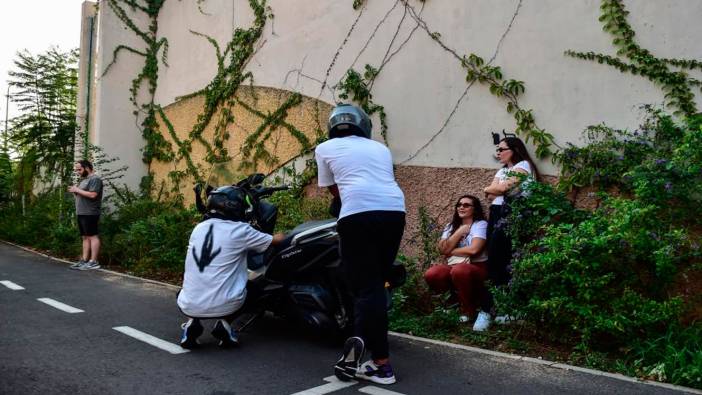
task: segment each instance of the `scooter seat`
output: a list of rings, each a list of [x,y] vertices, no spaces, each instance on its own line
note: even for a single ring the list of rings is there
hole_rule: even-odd
[[[333,223],[337,221],[334,217],[330,219],[311,221],[308,221],[297,226],[288,233],[285,237],[293,237],[298,234],[306,231],[312,229]]]
[[[286,234],[284,239],[279,246],[280,250],[284,249],[290,246],[294,238],[298,235],[302,233],[310,230],[328,225],[336,222],[335,217],[330,219],[311,221],[306,222],[299,225],[290,231]]]

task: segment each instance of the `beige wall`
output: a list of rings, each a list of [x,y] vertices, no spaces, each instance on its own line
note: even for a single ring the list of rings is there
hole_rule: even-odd
[[[514,128],[514,119],[504,110],[506,102],[491,95],[485,86],[473,85],[448,122],[451,112],[466,88],[465,73],[455,58],[435,43],[421,27],[400,47],[416,25],[401,3],[390,0],[369,0],[347,42],[342,44],[360,12],[351,8],[351,1],[306,0],[302,1],[268,0],[275,18],[267,23],[256,53],[246,67],[254,74],[255,85],[299,92],[331,104],[338,98],[321,83],[326,79],[328,87],[336,84],[351,65],[360,70],[367,63],[378,67],[385,55],[399,50],[384,68],[373,88],[374,101],[386,107],[389,127],[389,145],[397,164],[446,168],[497,168],[488,131]],[[635,127],[641,118],[640,104],[660,104],[664,98],[661,90],[643,77],[624,74],[610,67],[563,56],[565,49],[615,54],[610,35],[602,31],[599,15],[599,0],[468,0],[464,1],[426,1],[421,17],[432,31],[441,33],[441,41],[461,54],[475,53],[501,67],[506,77],[525,81],[527,91],[521,103],[534,111],[538,124],[554,134],[558,143],[578,142],[582,129],[589,125],[604,122],[616,127]],[[159,35],[170,40],[169,67],[161,66],[156,101],[166,107],[178,97],[203,88],[216,71],[214,50],[207,41],[188,32],[194,30],[213,36],[223,48],[235,27],[248,27],[252,17],[247,0],[218,1],[206,0],[201,5],[208,15],[198,12],[196,2],[167,0],[159,19]],[[625,0],[639,43],[660,57],[702,58],[699,17],[702,13],[702,2],[695,0]],[[96,142],[130,165],[130,183],[146,174],[138,150],[142,143],[127,99],[129,82],[141,67],[141,59],[125,52],[112,72],[98,81]],[[138,43],[131,32],[124,30],[104,3],[100,8],[100,55],[102,65],[119,43]],[[546,161],[539,166],[548,174],[556,170]],[[410,0],[409,4],[419,13],[422,2]]]
[[[267,174],[298,156],[303,147],[289,132],[285,127],[266,128],[263,134],[270,132],[271,136],[264,145],[266,151],[279,159],[275,165],[260,161],[255,169],[239,170],[242,159],[239,149],[251,132],[256,130],[265,122],[260,116],[251,112],[239,103],[242,102],[264,114],[274,113],[290,96],[292,92],[270,88],[250,87],[246,86],[239,89],[236,98],[236,102],[231,108],[234,121],[226,125],[225,130],[231,135],[225,144],[232,158],[231,162],[212,165],[205,160],[207,153],[205,146],[197,141],[193,141],[190,156],[202,176],[212,185],[230,184],[236,182],[246,174],[260,172]],[[329,105],[304,96],[301,103],[287,111],[285,122],[304,132],[310,142],[315,142],[317,123],[325,124],[325,115],[332,109]],[[204,105],[204,95],[199,95],[191,98],[184,99],[164,108],[164,113],[172,125],[179,140],[186,141]],[[191,203],[195,200],[191,190],[195,180],[191,177],[185,178],[179,185],[175,185],[168,175],[172,170],[185,171],[187,162],[183,159],[174,163],[152,162],[150,169],[155,174],[155,186],[167,197],[176,186],[177,192],[182,192],[186,203]],[[211,123],[204,129],[203,138],[209,142],[213,141],[216,125],[221,113],[221,108],[215,114]],[[168,134],[163,119],[159,119],[159,126],[164,135]],[[173,144],[173,149],[178,150],[174,140],[168,135],[167,140]],[[314,107],[319,105],[319,111]],[[315,117],[319,112],[320,118]]]

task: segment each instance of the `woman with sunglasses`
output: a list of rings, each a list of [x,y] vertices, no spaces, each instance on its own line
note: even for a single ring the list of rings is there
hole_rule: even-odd
[[[509,202],[513,199],[524,196],[523,188],[526,183],[539,178],[539,173],[523,142],[518,137],[506,137],[500,141],[496,151],[496,157],[502,165],[489,186],[484,189],[486,197],[491,203],[489,211],[488,236],[488,277],[495,286],[507,285],[511,277],[509,266],[511,262],[512,250],[511,239],[507,232],[507,222],[510,211]],[[477,331],[484,331],[491,325],[494,302],[491,294],[487,290],[481,300],[481,310],[475,323],[473,329]],[[527,176],[524,182],[519,175]]]
[[[477,197],[470,195],[463,195],[458,200],[455,207],[451,223],[447,224],[438,244],[438,249],[447,259],[446,263],[433,264],[425,273],[424,277],[430,289],[438,293],[450,292],[458,298],[461,312],[460,321],[467,322],[476,316],[480,296],[484,294],[484,282],[487,276],[487,262],[488,258],[485,251],[487,230],[488,224],[485,220],[480,201]]]

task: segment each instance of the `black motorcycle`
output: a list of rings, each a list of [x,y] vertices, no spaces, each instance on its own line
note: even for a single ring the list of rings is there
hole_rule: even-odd
[[[284,242],[260,254],[248,254],[248,267],[247,299],[241,314],[251,317],[238,328],[242,331],[256,319],[267,312],[302,324],[324,335],[343,337],[351,333],[353,326],[353,300],[343,274],[339,252],[339,238],[336,228],[336,218],[305,222],[287,233]],[[255,173],[234,185],[246,191],[252,206],[247,213],[247,221],[259,231],[272,234],[276,223],[278,210],[275,205],[265,200],[276,192],[288,189],[288,186],[267,187],[262,185],[265,175]],[[404,284],[406,276],[404,266],[399,262],[395,262],[394,269],[386,283],[388,294],[388,308],[390,308],[392,289]],[[196,187],[196,204],[200,212],[205,213],[200,189]]]

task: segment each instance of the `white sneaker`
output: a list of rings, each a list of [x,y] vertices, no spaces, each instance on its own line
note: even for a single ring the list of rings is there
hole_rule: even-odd
[[[368,360],[359,367],[356,374],[356,378],[367,380],[379,384],[387,385],[394,384],[396,380],[391,364],[377,365],[372,360]]]
[[[101,267],[99,263],[96,261],[91,260],[89,261],[83,265],[79,266],[77,269],[82,271],[87,270],[91,270],[98,269]]]
[[[490,327],[492,319],[491,318],[490,314],[481,311],[478,315],[478,316],[473,326],[473,330],[476,331],[481,332],[486,330]]]
[[[465,323],[469,321],[471,319],[466,315],[460,315],[459,318],[459,322],[461,323]]]
[[[78,270],[78,269],[88,263],[87,262],[86,260],[80,259],[80,260],[74,263],[69,266],[70,269]]]

